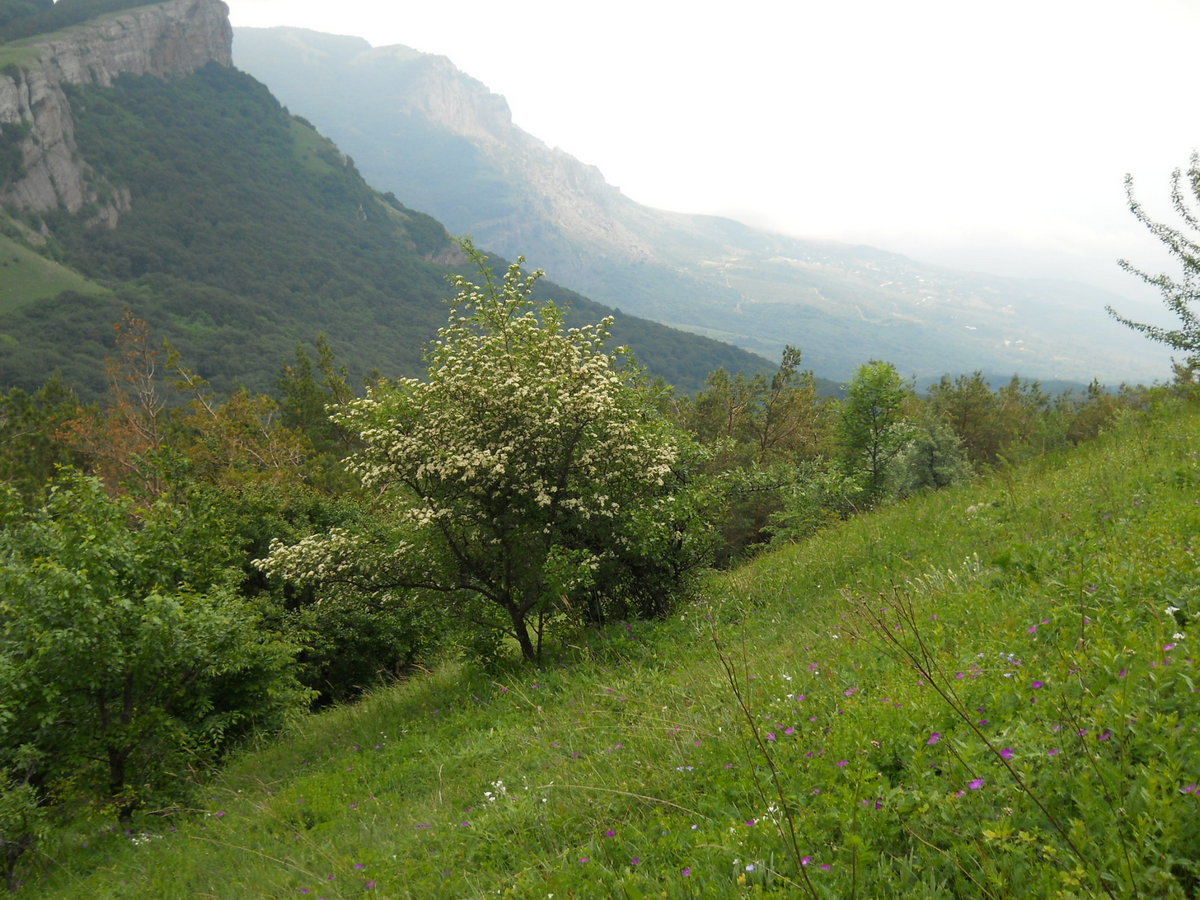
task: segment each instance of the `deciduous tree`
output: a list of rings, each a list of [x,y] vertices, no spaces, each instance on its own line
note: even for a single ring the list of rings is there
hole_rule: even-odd
[[[842,407],[841,426],[843,461],[849,473],[862,475],[868,496],[873,499],[881,496],[885,487],[888,465],[906,443],[907,434],[903,427],[902,407],[911,392],[893,365],[885,362],[873,361],[859,367],[847,390],[847,395]]]
[[[0,768],[13,770],[20,756],[36,750],[35,770],[25,781],[44,790],[68,781],[78,789],[90,789],[111,804],[121,819],[127,819],[147,795],[178,781],[175,766],[220,752],[230,739],[258,725],[270,725],[307,698],[291,673],[295,648],[257,629],[257,617],[235,594],[223,536],[217,525],[160,501],[139,510],[129,498],[109,498],[99,480],[67,474],[54,486],[42,507],[22,513],[12,489],[0,489],[0,509],[6,526],[0,531],[0,717]]]
[[[484,258],[467,245],[484,278],[482,287],[456,278],[458,293],[450,318],[427,353],[428,378],[381,382],[336,413],[336,420],[363,441],[350,464],[379,502],[373,527],[324,533],[292,546],[276,546],[264,565],[273,572],[296,579],[348,584],[375,596],[398,592],[410,602],[419,594],[459,620],[472,622],[486,633],[507,632],[527,659],[539,658],[546,625],[565,616],[594,621],[611,614],[664,614],[704,555],[690,489],[683,476],[688,440],[660,414],[622,350],[604,352],[611,319],[583,328],[565,328],[561,311],[552,302],[536,309],[529,296],[540,273],[527,276],[514,264],[498,284]]]

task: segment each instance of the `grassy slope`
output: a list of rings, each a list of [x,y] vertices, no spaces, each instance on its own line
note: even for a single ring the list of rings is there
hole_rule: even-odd
[[[1170,604],[1196,617],[1200,538],[1200,410],[1174,406],[1064,457],[869,515],[714,581],[711,602],[658,627],[639,623],[587,637],[551,667],[488,673],[453,666],[303,722],[286,741],[240,758],[203,797],[204,809],[174,826],[148,819],[146,837],[81,831],[46,852],[60,863],[39,897],[465,897],[738,896],[760,890],[798,896],[1095,896],[1105,882],[1114,895],[1182,896],[1196,890],[1200,847],[1200,705],[1193,685],[1195,629],[1164,611]],[[884,632],[915,648],[918,633],[931,657],[924,677],[890,658]],[[782,814],[767,758],[777,770],[790,817]],[[953,712],[938,690],[960,703],[972,726]],[[896,610],[911,611],[909,624],[896,631]],[[714,636],[736,678],[732,691]],[[1063,829],[1058,834],[1033,796]]]
[[[74,291],[81,294],[96,295],[107,293],[105,289],[64,266],[42,256],[12,238],[0,234],[0,313],[6,313],[23,305],[58,295],[64,291]]]

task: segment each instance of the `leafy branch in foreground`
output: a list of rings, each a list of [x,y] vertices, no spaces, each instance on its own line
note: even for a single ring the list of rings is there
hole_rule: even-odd
[[[1194,307],[1200,296],[1200,245],[1193,235],[1200,232],[1200,219],[1192,206],[1200,197],[1200,154],[1194,153],[1186,174],[1177,168],[1172,174],[1171,205],[1184,224],[1181,228],[1153,220],[1134,196],[1132,176],[1127,175],[1125,183],[1130,208],[1135,216],[1167,249],[1182,264],[1182,275],[1174,277],[1166,273],[1151,275],[1124,259],[1118,261],[1121,267],[1159,290],[1165,305],[1179,320],[1177,329],[1132,320],[1117,313],[1113,307],[1106,307],[1109,314],[1118,321],[1151,339],[1185,354],[1185,369],[1200,366],[1200,319]]]

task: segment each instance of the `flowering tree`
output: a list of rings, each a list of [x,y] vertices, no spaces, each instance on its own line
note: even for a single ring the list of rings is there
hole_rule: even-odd
[[[438,607],[493,634],[508,633],[528,660],[539,658],[545,626],[559,616],[595,621],[613,614],[663,614],[687,581],[687,574],[706,558],[694,493],[682,479],[688,440],[659,414],[632,367],[620,365],[626,351],[603,352],[611,319],[584,328],[565,328],[562,311],[550,302],[536,309],[530,296],[540,272],[525,277],[516,263],[497,284],[483,257],[466,245],[484,277],[483,287],[456,278],[457,297],[450,318],[427,353],[428,378],[382,382],[334,415],[337,422],[361,437],[362,447],[351,459],[352,467],[380,503],[370,526],[317,535],[292,546],[275,546],[263,567],[291,579],[352,587],[377,597],[418,592],[441,599]]]

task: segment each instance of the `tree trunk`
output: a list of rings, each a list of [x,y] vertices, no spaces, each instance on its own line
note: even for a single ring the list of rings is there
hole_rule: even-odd
[[[519,644],[524,659],[528,661],[537,661],[538,653],[530,636],[525,614],[515,602],[508,609],[513,627],[513,633]]]
[[[131,748],[116,748],[110,747],[107,751],[109,766],[109,796],[116,804],[116,811],[119,822],[126,828],[131,823],[133,814],[138,804],[135,798],[126,795],[127,775],[127,762],[131,752]]]

